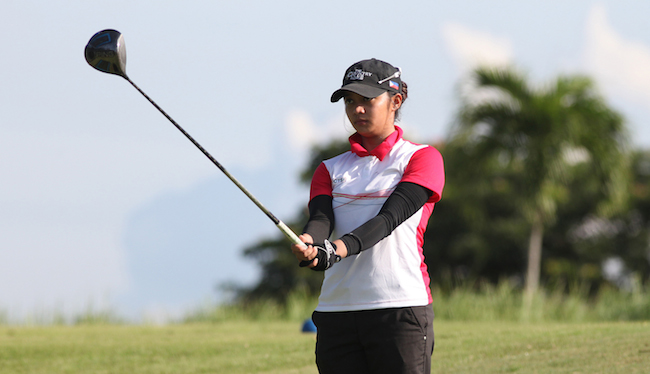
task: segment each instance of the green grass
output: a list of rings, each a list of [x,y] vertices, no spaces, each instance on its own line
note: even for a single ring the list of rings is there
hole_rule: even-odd
[[[178,323],[165,326],[130,325],[110,310],[89,309],[70,318],[58,313],[39,313],[21,324],[11,323],[6,313],[0,313],[0,374],[153,373],[296,373],[317,373],[314,361],[314,336],[300,333],[301,322],[313,312],[317,299],[302,292],[291,294],[286,305],[267,300],[238,305],[206,305],[189,313]],[[497,285],[463,286],[445,290],[434,289],[436,347],[433,358],[432,373],[650,373],[650,287],[639,285],[628,293],[605,287],[593,296],[582,287],[572,287],[570,292],[541,291],[534,299],[530,310],[526,312],[521,291],[505,281]]]
[[[295,323],[280,322],[272,323],[249,323],[237,322],[225,324],[188,324],[159,327],[149,326],[107,325],[52,326],[30,327],[0,327],[0,373],[41,373],[45,374],[66,373],[176,373],[313,373],[313,357],[314,335],[302,335]]]
[[[569,292],[565,292],[563,287],[557,287],[561,290],[548,290],[542,289],[534,296],[530,309],[524,308],[524,296],[520,289],[505,281],[495,286],[488,284],[479,284],[478,289],[466,285],[445,291],[435,287],[432,292],[434,310],[438,319],[461,321],[511,321],[534,322],[596,322],[619,321],[639,321],[650,320],[650,284],[643,287],[639,284],[630,291],[622,291],[609,287],[603,287],[594,295],[589,295],[588,287],[577,285],[570,287]]]
[[[567,288],[560,284],[555,290],[542,289],[535,295],[529,309],[524,307],[524,299],[521,289],[506,280],[496,285],[487,283],[467,281],[453,287],[433,286],[433,305],[437,320],[462,321],[559,322],[603,322],[626,321],[650,321],[650,284],[642,285],[637,281],[631,290],[624,291],[608,286],[602,286],[596,294],[590,294],[587,286],[575,285]],[[290,294],[284,304],[270,299],[259,299],[249,303],[235,302],[228,304],[207,304],[199,306],[189,311],[181,318],[170,322],[193,323],[223,323],[237,321],[287,321],[300,322],[310,315],[318,303],[317,296],[299,290]],[[112,308],[95,308],[91,305],[83,311],[72,316],[67,316],[60,312],[39,312],[25,316],[19,321],[10,319],[5,311],[0,308],[0,325],[20,325],[35,326],[58,325],[113,325],[128,324],[128,320],[122,317]]]
[[[166,326],[92,325],[62,326],[0,326],[0,373],[45,373],[49,374],[66,373],[176,373],[317,373],[314,362],[314,336],[300,333],[300,323],[289,321],[236,321],[224,323],[170,325]],[[442,320],[435,323],[436,346],[433,358],[433,373],[647,373],[650,366],[650,322],[566,323],[468,322]]]
[[[437,320],[462,321],[559,322],[599,322],[622,321],[650,321],[650,284],[642,286],[638,281],[630,291],[622,291],[605,285],[595,294],[590,294],[586,285],[572,285],[567,292],[566,287],[560,285],[554,290],[541,289],[533,298],[529,309],[525,308],[523,292],[510,282],[503,281],[496,285],[478,282],[469,282],[453,287],[442,288],[435,286],[432,291],[433,297],[433,306]],[[236,320],[274,320],[299,321],[310,315],[317,304],[317,296],[311,296],[304,292],[297,291],[289,295],[286,306],[272,300],[260,300],[247,304],[217,305],[207,305],[190,312],[182,321],[194,323],[219,323]]]
[[[436,324],[436,346],[433,362],[433,373],[583,373],[648,373],[650,366],[650,322],[586,323],[548,323],[532,324],[505,322],[441,322]]]

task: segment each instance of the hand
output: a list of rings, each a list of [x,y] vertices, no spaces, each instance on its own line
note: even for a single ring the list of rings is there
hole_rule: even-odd
[[[319,271],[323,271],[328,269],[336,263],[341,260],[341,256],[336,253],[336,245],[335,245],[327,240],[324,240],[324,244],[322,246],[318,245],[314,247],[317,251],[317,253],[315,257],[315,261],[309,260],[301,261],[300,266],[302,267],[309,266],[312,270]]]
[[[313,262],[316,257],[318,251],[313,245],[307,244],[306,247],[300,245],[292,244],[291,246],[292,252],[297,259],[301,261],[306,261]],[[312,243],[313,239],[310,235],[305,233],[299,236],[299,238],[303,243]]]

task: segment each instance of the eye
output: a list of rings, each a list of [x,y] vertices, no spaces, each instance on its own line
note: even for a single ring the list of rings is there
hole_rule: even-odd
[[[354,100],[348,97],[345,97],[344,99],[344,103],[347,104],[351,104],[355,101]]]

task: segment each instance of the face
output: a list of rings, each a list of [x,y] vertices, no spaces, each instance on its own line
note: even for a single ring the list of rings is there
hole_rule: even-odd
[[[394,130],[394,124],[395,112],[401,106],[402,99],[400,94],[391,96],[386,92],[374,98],[367,98],[353,92],[349,92],[344,96],[345,110],[348,118],[355,129],[361,136],[368,137],[385,137],[391,134]]]

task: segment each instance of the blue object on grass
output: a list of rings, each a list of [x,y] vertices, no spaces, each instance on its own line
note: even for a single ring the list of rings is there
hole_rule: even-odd
[[[317,331],[317,329],[314,323],[311,318],[309,318],[305,320],[302,327],[302,332],[307,333],[316,333]]]

